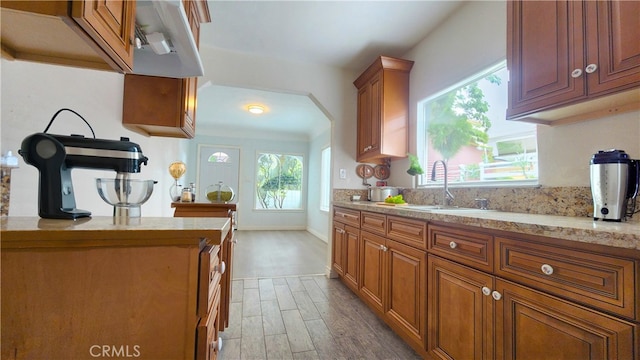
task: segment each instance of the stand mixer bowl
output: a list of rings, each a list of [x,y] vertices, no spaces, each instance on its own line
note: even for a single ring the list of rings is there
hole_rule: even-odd
[[[153,191],[153,186],[158,182],[153,180],[141,180],[122,178],[110,179],[112,178],[98,178],[96,181],[97,190],[101,198],[107,203],[114,206],[114,217],[132,218],[141,216],[140,206],[149,199]]]

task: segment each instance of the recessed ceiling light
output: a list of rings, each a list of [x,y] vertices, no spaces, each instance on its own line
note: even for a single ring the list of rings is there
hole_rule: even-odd
[[[264,111],[264,107],[260,105],[249,105],[248,107],[248,111],[254,114],[262,114]]]

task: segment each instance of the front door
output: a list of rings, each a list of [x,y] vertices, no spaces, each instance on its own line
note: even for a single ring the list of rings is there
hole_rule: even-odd
[[[196,201],[207,201],[206,196],[206,191],[209,186],[218,184],[221,180],[226,185],[231,187],[234,191],[236,196],[233,202],[237,202],[237,198],[239,189],[239,173],[240,149],[235,147],[212,145],[204,145],[200,144],[198,148],[197,188]]]

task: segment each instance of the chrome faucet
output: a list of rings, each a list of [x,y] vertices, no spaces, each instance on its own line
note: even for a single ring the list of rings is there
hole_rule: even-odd
[[[441,160],[438,160],[434,162],[432,169],[431,180],[434,181],[436,180],[436,168],[438,163],[442,164],[444,171],[444,180],[443,195],[442,206],[444,207],[449,206],[452,201],[453,201],[454,197],[448,190],[448,171],[447,166],[445,161]]]

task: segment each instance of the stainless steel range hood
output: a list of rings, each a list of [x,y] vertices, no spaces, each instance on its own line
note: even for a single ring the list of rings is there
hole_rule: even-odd
[[[181,0],[136,0],[136,40],[137,44],[134,54],[134,61],[133,74],[178,78],[195,77],[205,75],[196,43],[190,28],[186,13]]]

